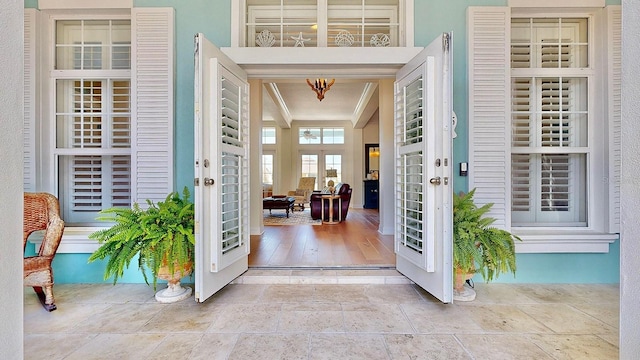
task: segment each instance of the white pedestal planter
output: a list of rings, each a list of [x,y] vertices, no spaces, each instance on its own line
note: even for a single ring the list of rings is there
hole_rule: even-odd
[[[179,281],[176,283],[168,283],[166,288],[157,292],[155,295],[156,301],[163,303],[171,303],[183,300],[191,296],[192,290],[190,286],[182,287]]]

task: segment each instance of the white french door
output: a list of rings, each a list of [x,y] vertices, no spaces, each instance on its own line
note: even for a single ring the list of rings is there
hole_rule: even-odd
[[[450,303],[453,297],[452,240],[452,138],[451,134],[452,118],[451,33],[445,33],[436,39],[397,73],[395,87],[395,235],[396,269],[444,303]]]
[[[195,300],[201,303],[248,269],[249,237],[250,232],[249,223],[249,88],[245,72],[218,49],[201,34],[195,36],[195,114],[195,193],[196,240],[195,253]]]
[[[299,162],[300,176],[305,177],[316,177],[316,185],[315,189],[320,190],[324,188],[329,180],[333,180],[335,184],[336,184],[342,181],[343,173],[343,155],[341,151],[321,151],[300,151]],[[327,176],[327,170],[335,170],[335,176]]]

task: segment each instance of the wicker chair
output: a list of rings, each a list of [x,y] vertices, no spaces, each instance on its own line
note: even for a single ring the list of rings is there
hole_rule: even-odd
[[[53,274],[51,265],[61,240],[64,229],[64,222],[61,218],[58,199],[53,195],[46,193],[24,193],[23,244],[25,248],[29,235],[35,231],[44,230],[43,239],[37,256],[24,257],[24,285],[33,287],[43,306],[48,312],[56,309],[53,292]]]

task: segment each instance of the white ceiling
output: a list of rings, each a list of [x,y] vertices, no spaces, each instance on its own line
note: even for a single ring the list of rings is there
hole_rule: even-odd
[[[357,127],[363,127],[378,107],[377,82],[372,82],[365,80],[337,79],[325,96],[322,102],[318,100],[316,94],[306,82],[305,78],[295,78],[297,79],[266,80],[264,84],[265,88],[263,100],[263,120],[275,121],[282,127],[286,128],[290,126],[291,121],[316,121],[345,120],[350,121]]]

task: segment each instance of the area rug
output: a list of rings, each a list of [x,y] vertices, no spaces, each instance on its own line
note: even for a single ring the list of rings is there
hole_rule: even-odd
[[[265,226],[272,225],[321,225],[321,219],[313,220],[310,215],[310,211],[307,207],[304,211],[298,211],[297,209],[289,213],[289,217],[287,219],[285,210],[276,209],[271,211],[271,215],[268,210],[263,210],[263,223]]]

